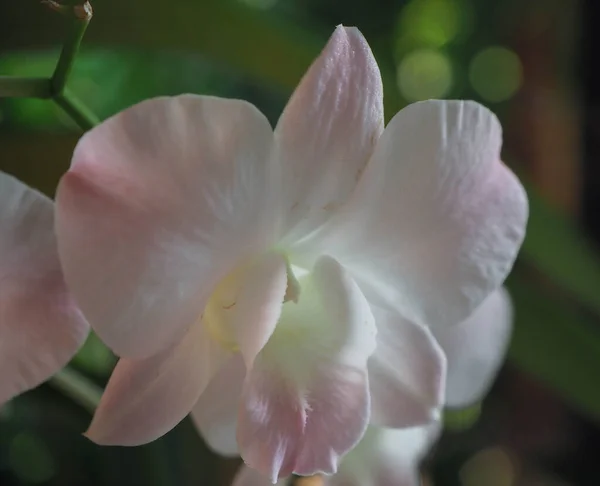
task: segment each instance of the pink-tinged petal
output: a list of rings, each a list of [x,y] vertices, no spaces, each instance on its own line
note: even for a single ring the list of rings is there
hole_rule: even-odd
[[[467,318],[492,291],[499,287],[511,268],[524,236],[528,210],[527,196],[518,179],[500,160],[501,128],[497,119],[489,110],[474,102],[452,101],[429,101],[410,105],[395,116],[384,132],[349,204],[341,211],[335,224],[319,235],[314,235],[308,249],[314,252],[320,245],[352,271],[362,286],[365,281],[385,300],[408,320],[423,325],[455,325]]]
[[[373,427],[369,427],[362,441],[342,460],[337,474],[325,479],[325,486],[417,486],[421,484],[419,478],[419,464],[426,455],[433,444],[439,436],[441,429],[439,422],[435,422],[424,426],[402,429],[389,429]]]
[[[446,359],[442,350],[428,329],[405,320],[396,313],[372,305],[377,329],[377,347],[368,364],[372,408],[371,423],[387,427],[402,428],[425,424],[438,419],[444,403],[446,368]]]
[[[81,346],[88,334],[89,326],[74,303],[66,287],[59,262],[54,233],[54,208],[51,200],[6,174],[0,172],[0,405],[16,395],[40,384],[64,366]]]
[[[212,378],[230,354],[209,336],[202,321],[198,321],[189,330],[180,343],[152,357],[143,360],[121,359],[112,374],[86,435],[93,441],[101,445],[118,445],[133,446],[143,444],[156,439],[171,430],[189,413]]]
[[[203,317],[211,334],[222,344],[231,349],[239,349],[240,354],[236,353],[213,379],[192,411],[192,417],[209,446],[219,453],[226,455],[238,454],[235,432],[237,424],[237,415],[242,387],[247,368],[251,368],[256,356],[268,341],[279,319],[287,289],[287,264],[285,259],[280,253],[270,252],[242,266],[227,277],[219,284],[206,307]]]
[[[217,453],[226,456],[239,456],[239,452],[236,437],[237,417],[243,385],[246,374],[246,368],[241,355],[235,353],[213,378],[192,410],[191,415],[192,419],[208,446]]]
[[[368,422],[370,411],[369,387],[366,364],[375,347],[375,327],[369,305],[357,285],[336,261],[328,257],[321,257],[312,272],[300,279],[301,290],[297,304],[291,301],[284,304],[281,318],[270,340],[257,357],[244,385],[237,434],[241,454],[246,463],[274,481],[291,474],[310,475],[318,472],[333,473],[337,467],[338,458],[352,448],[362,436]]]
[[[292,243],[321,226],[348,197],[354,188],[360,174],[369,160],[376,142],[383,130],[383,91],[379,68],[366,41],[358,29],[338,26],[319,58],[312,65],[293,94],[280,119],[275,130],[274,169],[282,172],[281,197],[283,213],[283,234],[289,232],[288,241]]]
[[[245,465],[240,468],[240,469],[234,479],[232,486],[273,486],[272,481],[255,470]],[[275,486],[286,486],[289,482],[285,479],[281,479],[275,483]]]
[[[238,345],[247,367],[251,367],[256,356],[268,341],[274,330],[281,313],[283,303],[288,285],[286,260],[281,254],[272,252],[266,254],[245,271],[239,282],[240,287],[232,311],[231,325]]]
[[[272,147],[272,131],[265,117],[251,105],[242,101],[187,95],[171,98],[159,98],[143,102],[111,118],[86,134],[76,148],[71,167],[60,183],[57,196],[57,232],[60,254],[67,281],[83,311],[100,337],[121,357],[146,358],[176,342],[199,316],[214,286],[250,254],[262,249],[273,235],[267,228],[273,222],[267,192],[268,168],[265,162]]]
[[[446,407],[462,407],[470,405],[483,398],[489,389],[503,362],[510,340],[512,328],[512,307],[509,295],[505,289],[501,288],[490,295],[472,316],[458,326],[433,328],[433,333],[446,354],[448,365],[446,396]]]

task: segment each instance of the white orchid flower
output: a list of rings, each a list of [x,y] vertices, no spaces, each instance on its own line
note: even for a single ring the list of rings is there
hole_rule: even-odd
[[[237,443],[243,460],[273,481],[291,474],[335,473],[339,457],[357,445],[369,423],[400,428],[425,424],[438,415],[444,397],[444,356],[425,324],[453,325],[465,319],[507,277],[523,238],[528,210],[525,192],[513,173],[500,161],[501,129],[495,115],[476,103],[432,101],[409,106],[397,114],[384,131],[381,76],[372,52],[358,29],[339,27],[293,94],[274,131],[258,109],[243,101],[190,95],[149,100],[112,117],[85,135],[77,146],[71,167],[58,186],[57,237],[66,280],[95,331],[120,357],[87,435],[97,443],[132,445],[148,442],[167,432],[193,409],[211,400],[209,381],[233,361],[244,360],[244,387],[238,404]]]

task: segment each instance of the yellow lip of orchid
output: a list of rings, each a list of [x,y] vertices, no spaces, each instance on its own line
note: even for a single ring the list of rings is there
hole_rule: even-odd
[[[253,261],[247,261],[237,267],[223,278],[216,286],[207,303],[199,319],[206,328],[210,336],[224,349],[231,352],[236,352],[240,350],[234,331],[229,324],[236,309],[238,293],[243,282],[244,275],[252,266]],[[283,303],[298,303],[301,290],[300,284],[294,273],[294,269],[285,254],[287,283]],[[300,269],[297,269],[300,274],[307,274]]]

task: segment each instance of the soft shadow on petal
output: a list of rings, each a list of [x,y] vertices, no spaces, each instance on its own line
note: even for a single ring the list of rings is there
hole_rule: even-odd
[[[501,288],[489,296],[473,315],[458,326],[433,328],[433,333],[446,355],[448,366],[446,397],[446,407],[464,407],[472,404],[483,398],[491,386],[503,362],[510,341],[513,314],[510,298],[506,290]]]
[[[266,118],[254,107],[246,102],[191,95],[169,98],[159,98],[143,102],[109,119],[86,134],[76,147],[71,167],[60,183],[57,195],[57,234],[60,254],[67,281],[84,313],[97,333],[119,356],[144,359],[178,341],[201,312],[214,286],[248,255],[265,248],[273,234],[269,229],[274,217],[268,211],[278,205],[268,198],[267,158],[271,150],[273,134]]]
[[[301,281],[302,290],[297,303],[289,302],[284,305],[281,318],[269,342],[257,357],[244,385],[237,434],[241,454],[246,463],[274,481],[291,474],[310,475],[318,472],[331,473],[336,471],[338,458],[352,448],[362,436],[369,420],[370,404],[366,364],[375,347],[375,327],[369,305],[356,284],[336,261],[328,257],[321,257],[313,271]]]
[[[217,453],[226,456],[239,456],[239,452],[236,439],[237,417],[243,385],[246,374],[246,368],[240,353],[235,353],[212,379],[191,412],[192,419],[208,446]]]
[[[211,379],[228,357],[228,353],[209,337],[202,322],[198,321],[191,328],[179,344],[150,358],[142,360],[120,359],[110,379],[86,436],[99,445],[118,445],[133,446],[143,444],[156,439],[171,430],[190,412]]]
[[[75,304],[66,287],[59,262],[54,233],[54,208],[51,200],[6,174],[0,172],[0,405],[16,395],[40,384],[65,365],[81,346],[88,334],[89,326]]]
[[[376,142],[383,130],[383,89],[379,69],[368,44],[358,29],[338,26],[319,58],[312,65],[293,94],[275,129],[274,171],[281,171],[282,233],[287,235],[286,241],[292,244],[319,228],[350,195],[371,155]]]
[[[500,160],[501,128],[497,119],[489,110],[474,102],[452,101],[427,101],[408,106],[396,115],[385,130],[363,175],[354,196],[325,235],[309,249],[314,252],[324,248],[348,267],[359,281],[369,283],[381,298],[412,322],[425,325],[456,325],[466,319],[483,300],[502,283],[512,266],[524,236],[528,210],[527,196],[518,179]]]
[[[435,422],[424,426],[401,429],[389,429],[374,427],[369,427],[362,441],[341,461],[338,473],[331,477],[325,478],[324,485],[329,486],[416,486],[420,485],[419,476],[419,464],[439,436],[441,428],[439,423]]]
[[[428,329],[409,322],[396,313],[372,306],[377,328],[377,348],[369,360],[368,366],[372,407],[371,423],[381,426],[400,428],[426,424],[438,419],[443,406],[446,375],[446,359],[442,350]]]
[[[262,475],[255,470],[245,465],[244,464],[236,475],[232,486],[273,486],[273,482],[268,478]],[[289,483],[287,479],[281,479],[275,483],[275,486],[285,486]]]

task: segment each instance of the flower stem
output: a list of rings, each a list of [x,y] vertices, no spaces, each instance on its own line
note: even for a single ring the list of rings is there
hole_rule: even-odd
[[[83,4],[74,6],[71,11],[73,18],[71,29],[63,46],[57,65],[50,81],[51,95],[56,104],[68,114],[82,130],[87,131],[98,124],[99,120],[88,107],[71,93],[66,86],[70,75],[85,32],[93,15],[91,4],[86,0]],[[50,7],[60,12],[64,7],[52,1],[45,1]]]
[[[71,92],[68,88],[64,88],[60,94],[56,94],[53,98],[56,104],[62,108],[75,122],[81,129],[85,131],[89,130],[100,123],[100,121],[96,115]]]
[[[83,5],[73,7],[72,13],[73,15],[73,21],[71,29],[66,39],[54,72],[51,79],[51,85],[54,94],[58,95],[62,93],[65,88],[84,35],[93,14],[91,6],[87,0]]]
[[[50,98],[52,95],[51,85],[48,79],[44,78],[33,78],[6,76],[0,76],[0,98],[5,97],[23,97],[46,98]]]
[[[102,389],[83,375],[71,368],[65,367],[56,374],[49,380],[49,384],[77,403],[89,412],[93,414],[99,403],[102,393]]]

